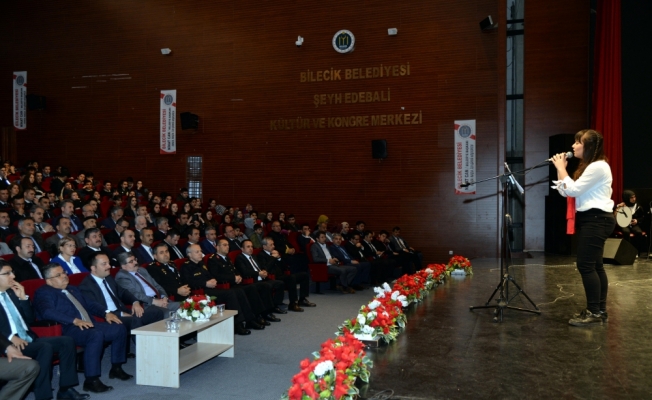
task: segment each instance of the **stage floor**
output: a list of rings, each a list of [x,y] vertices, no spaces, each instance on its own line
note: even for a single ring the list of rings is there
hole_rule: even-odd
[[[407,328],[394,343],[367,352],[374,362],[370,383],[361,390],[362,398],[370,398],[384,390],[393,390],[392,399],[624,399],[652,399],[652,305],[652,262],[640,261],[628,266],[605,266],[610,281],[608,303],[609,322],[602,326],[574,327],[568,325],[568,319],[587,305],[579,275],[573,263],[575,258],[538,255],[533,258],[516,260],[509,272],[543,313],[539,315],[511,310],[506,311],[502,323],[493,323],[493,309],[469,310],[469,306],[484,305],[499,282],[499,261],[494,259],[473,259],[474,276],[462,278],[452,278],[431,292],[421,304],[409,307]],[[520,294],[510,305],[530,308],[526,299]]]

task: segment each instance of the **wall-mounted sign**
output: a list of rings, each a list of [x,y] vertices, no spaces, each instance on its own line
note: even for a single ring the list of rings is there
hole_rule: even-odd
[[[176,154],[176,112],[177,108],[176,99],[177,95],[175,90],[161,90],[160,95],[160,131],[159,136],[160,154]]]
[[[26,130],[26,109],[27,71],[13,72],[13,106],[12,110],[13,112],[14,128],[17,130]]]
[[[345,30],[339,30],[334,36],[332,40],[333,48],[339,53],[345,54],[353,51],[355,44],[355,38],[351,31]]]

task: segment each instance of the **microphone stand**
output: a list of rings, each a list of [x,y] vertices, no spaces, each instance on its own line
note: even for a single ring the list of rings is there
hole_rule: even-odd
[[[511,251],[508,242],[509,231],[511,228],[511,217],[508,213],[507,202],[508,204],[508,189],[511,187],[516,187],[521,195],[524,195],[524,190],[517,182],[507,164],[505,162],[505,173],[476,182],[467,182],[459,186],[466,187],[474,184],[499,179],[502,184],[502,214],[504,218],[502,226],[501,239],[500,282],[485,304],[480,306],[470,306],[469,310],[490,308],[494,308],[494,322],[502,322],[505,310],[508,309],[519,311],[532,313],[540,315],[541,311],[509,273],[509,266],[511,259]],[[523,294],[534,309],[510,306],[510,302],[519,294]],[[516,287],[517,293],[510,297],[509,290],[509,282]],[[526,170],[536,169],[547,166],[549,162],[545,162]],[[497,293],[496,304],[490,305]],[[526,171],[527,170],[515,171],[517,173]]]

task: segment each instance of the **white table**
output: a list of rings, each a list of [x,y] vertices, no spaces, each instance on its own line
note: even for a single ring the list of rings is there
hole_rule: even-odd
[[[185,320],[181,321],[179,332],[170,332],[165,329],[167,319],[132,330],[131,334],[136,335],[136,383],[140,385],[147,385],[180,388],[180,374],[216,356],[225,357],[234,357],[234,317],[238,311],[226,310],[222,313],[215,314],[207,322],[193,322]],[[179,337],[197,331],[197,343],[179,351]]]

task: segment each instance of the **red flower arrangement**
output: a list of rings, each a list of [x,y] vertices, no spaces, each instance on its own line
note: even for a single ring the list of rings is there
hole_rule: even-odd
[[[472,270],[472,266],[470,262],[467,258],[458,255],[454,255],[449,261],[447,265],[447,274],[456,269],[460,269],[464,271],[468,275],[473,274]]]
[[[200,319],[203,320],[207,320],[212,315],[217,313],[217,307],[213,297],[202,295],[195,295],[188,298],[180,304],[177,314],[181,317],[188,320],[195,321]]]

